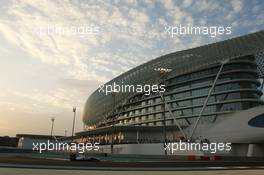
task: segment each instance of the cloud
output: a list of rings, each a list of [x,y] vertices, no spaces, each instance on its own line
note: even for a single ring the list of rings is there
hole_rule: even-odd
[[[234,11],[235,13],[236,11],[236,13],[241,11],[243,7],[243,2],[240,0],[231,0],[230,2],[232,7]]]
[[[151,52],[157,48],[157,45],[167,42],[168,38],[165,38],[162,34],[166,23],[173,25],[178,24],[186,24],[193,25],[197,23],[210,25],[213,17],[217,21],[221,21],[223,14],[228,14],[223,17],[235,25],[234,19],[237,19],[237,13],[243,10],[243,1],[234,0],[230,1],[231,10],[227,8],[228,6],[216,1],[215,2],[203,0],[193,2],[192,0],[176,1],[168,0],[163,2],[155,1],[138,2],[133,0],[129,1],[97,2],[88,2],[60,1],[56,0],[52,1],[31,1],[27,0],[23,1],[17,1],[13,0],[4,9],[0,18],[0,32],[5,39],[9,42],[28,53],[33,58],[38,59],[46,64],[60,65],[65,72],[67,77],[82,80],[90,80],[97,79],[100,81],[107,81],[123,71],[141,63],[138,58],[145,54],[146,58],[152,56]],[[74,35],[61,35],[57,34],[40,36],[35,33],[40,29],[49,26],[55,26],[58,28],[77,26],[85,25],[83,24],[99,27],[99,34],[82,37]],[[135,64],[129,66],[123,61],[122,63],[125,69],[121,68],[120,60],[106,60],[112,57],[116,57],[116,52],[123,53],[120,57],[126,57],[126,52],[130,56],[129,60]],[[165,10],[157,19],[153,18],[153,8],[158,8],[158,2],[163,5]],[[182,45],[179,38],[175,38],[173,42],[170,38],[168,42]],[[170,51],[174,48],[159,48],[159,50]],[[120,45],[126,45],[130,47],[119,49]],[[111,66],[111,71],[107,65],[110,63],[117,66]],[[101,53],[108,56],[106,59],[102,58]],[[156,56],[159,56],[159,51],[154,51]],[[218,16],[211,16],[211,14],[218,14]],[[258,20],[259,25],[263,24]],[[193,40],[198,40],[194,36]]]
[[[107,71],[108,67],[105,63],[98,65],[98,53],[105,49],[105,45],[109,45],[116,40],[143,48],[150,49],[154,43],[144,40],[148,30],[147,25],[149,22],[149,17],[146,11],[133,8],[129,9],[128,13],[124,13],[121,8],[114,4],[101,3],[77,4],[71,3],[67,1],[38,1],[13,1],[8,7],[8,11],[5,11],[5,17],[0,18],[0,32],[7,41],[28,53],[31,57],[39,60],[46,64],[60,65],[64,68],[66,75],[76,79],[85,80],[97,79],[100,81],[107,81],[114,76],[123,72],[114,73],[108,72],[104,74],[99,70],[103,69]],[[49,29],[55,29],[76,27],[84,25],[98,26],[99,30],[98,35],[90,35],[84,38],[73,35],[54,34],[50,35],[46,34]],[[125,5],[133,4],[135,6],[136,4],[132,2],[126,2]],[[107,54],[111,57],[112,51],[110,50]],[[114,59],[112,62],[118,64]],[[97,69],[100,65],[102,69]],[[93,51],[98,50],[97,54]],[[136,55],[130,59],[136,58]]]
[[[3,111],[2,111],[4,114],[4,111],[9,111],[9,112],[16,111],[22,111],[26,113],[32,113],[33,111],[33,107],[30,106],[25,104],[19,104],[15,102],[6,101],[2,101],[1,103],[0,101],[0,107]]]
[[[182,6],[186,8],[191,6],[193,2],[192,0],[184,0]]]

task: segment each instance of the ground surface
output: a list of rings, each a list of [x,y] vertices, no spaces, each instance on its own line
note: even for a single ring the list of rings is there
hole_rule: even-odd
[[[90,170],[97,171],[102,171],[102,170],[111,172],[116,171],[158,171],[193,171],[193,172],[205,170],[206,171],[221,170],[219,171],[228,170],[242,170],[246,171],[251,170],[263,170],[264,175],[264,159],[255,159],[213,160],[196,160],[192,161],[167,159],[160,161],[158,159],[154,159],[151,161],[148,159],[144,160],[132,159],[129,157],[124,157],[119,159],[107,155],[107,159],[100,159],[100,161],[70,161],[69,158],[53,157],[36,157],[36,155],[28,154],[0,154],[0,175],[4,174],[6,173],[1,172],[5,170],[10,172],[15,171],[18,167],[22,173],[25,169],[29,171],[35,169],[34,172],[40,171],[44,171],[43,169],[50,170],[49,172],[61,170],[63,174],[63,170],[72,171],[72,170],[81,172],[81,170],[90,171]]]
[[[122,174],[129,175],[239,175],[262,175],[264,174],[264,170],[228,170],[208,171],[176,171],[170,172],[172,171],[167,172],[161,171],[113,171],[97,171],[77,170],[59,170],[39,169],[28,169],[8,168],[0,168],[0,174],[7,175],[36,175],[73,175],[71,174],[78,175],[88,175],[86,174],[93,175],[124,175]]]

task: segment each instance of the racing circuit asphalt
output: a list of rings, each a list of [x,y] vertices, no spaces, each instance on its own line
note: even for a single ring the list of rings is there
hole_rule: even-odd
[[[228,170],[255,169],[264,169],[264,159],[251,160],[253,159],[228,160],[219,160],[215,161],[207,160],[196,160],[192,161],[180,160],[157,161],[159,160],[151,161],[111,161],[111,159],[98,161],[70,161],[69,159],[51,158],[39,158],[33,157],[29,155],[11,154],[0,154],[0,167],[5,168],[26,168],[41,169],[80,170],[109,170],[116,171],[125,170],[142,171],[140,170],[149,171],[159,171],[180,170],[184,171],[191,170],[223,170],[230,169]]]

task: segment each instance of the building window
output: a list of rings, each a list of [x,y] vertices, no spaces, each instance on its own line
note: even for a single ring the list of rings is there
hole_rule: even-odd
[[[161,113],[157,113],[159,114],[156,114],[156,119],[161,119],[162,118],[162,114]]]

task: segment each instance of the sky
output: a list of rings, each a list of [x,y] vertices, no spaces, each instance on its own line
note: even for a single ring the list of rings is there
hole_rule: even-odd
[[[90,94],[102,84],[138,65],[165,54],[223,40],[234,37],[258,31],[264,29],[264,1],[260,0],[224,0],[220,1],[214,0],[159,0],[155,1],[149,0],[142,1],[130,0],[95,1],[69,0],[0,0],[0,136],[8,135],[13,136],[17,134],[50,134],[51,122],[51,117],[55,117],[54,134],[59,135],[64,135],[67,129],[67,135],[71,134],[72,121],[73,117],[72,107],[77,105],[76,126],[76,131],[83,131],[82,114],[84,104]],[[189,26],[229,26],[233,29],[231,35],[219,35],[212,37],[205,35],[171,36],[165,33],[166,26],[178,26],[179,24]]]

